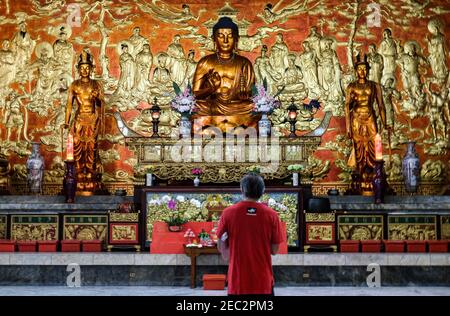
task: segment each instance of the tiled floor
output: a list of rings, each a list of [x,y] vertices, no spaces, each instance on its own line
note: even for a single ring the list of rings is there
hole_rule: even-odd
[[[0,287],[0,296],[33,296],[37,295],[42,296],[221,296],[226,295],[226,291],[205,291],[200,288],[196,289],[191,289],[187,287],[82,287],[78,288],[58,287],[35,287],[37,286],[27,287],[8,286],[6,287]],[[280,296],[385,296],[450,296],[450,287],[390,287],[372,288],[350,287],[280,287],[275,289],[275,295]]]

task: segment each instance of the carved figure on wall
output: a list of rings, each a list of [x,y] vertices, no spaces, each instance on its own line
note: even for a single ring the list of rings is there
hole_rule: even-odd
[[[311,49],[314,50],[316,57],[319,58],[321,53],[321,44],[322,36],[318,33],[317,28],[316,26],[312,26],[310,29],[310,32],[305,40],[306,41],[308,42]]]
[[[320,3],[320,1],[314,3],[308,7],[309,2],[307,1],[296,0],[282,8],[279,9],[279,6],[282,4],[283,0],[279,0],[274,6],[270,3],[266,4],[262,13],[256,15],[261,18],[266,24],[270,24],[276,21],[279,21],[279,23],[283,23],[287,21],[289,17],[297,15],[308,10],[312,9]]]
[[[326,99],[330,104],[341,105],[343,97],[343,93],[341,85],[341,71],[339,61],[335,50],[332,46],[334,42],[332,38],[324,38],[321,42],[321,52],[319,68],[318,75],[319,73],[319,82],[324,90],[326,90]],[[340,111],[334,107],[333,111],[337,116]]]
[[[13,52],[11,49],[11,45],[9,40],[4,40],[2,43],[2,50],[0,50],[0,90],[9,86],[9,84],[13,82],[15,77],[16,73],[15,57]]]
[[[425,58],[418,54],[419,46],[415,41],[409,41],[405,43],[404,52],[398,60],[401,70],[401,75],[403,87],[411,101],[413,106],[413,110],[421,112],[425,97],[421,80],[420,75],[419,67],[428,64]]]
[[[189,84],[192,86],[193,79],[197,65],[197,63],[195,60],[195,50],[191,49],[190,51],[189,49],[188,56],[186,62],[186,73],[185,78],[183,82],[183,87],[185,87]]]
[[[21,100],[25,98],[25,96],[20,96],[17,92],[13,91],[9,96],[9,102],[7,102],[6,109],[4,115],[3,122],[7,129],[7,134],[6,139],[8,142],[11,141],[11,131],[15,128],[17,131],[17,142],[21,142],[22,133],[25,133],[24,124],[24,116],[21,110],[22,105]]]
[[[169,69],[167,67],[167,63],[168,57],[166,53],[161,53],[156,56],[158,64],[153,73],[151,88],[151,92],[158,96],[163,95],[163,93],[172,87],[172,82]]]
[[[432,138],[429,142],[434,143],[439,140],[445,140],[447,137],[447,133],[448,127],[446,123],[445,112],[445,107],[448,106],[448,101],[449,89],[442,88],[439,94],[435,92],[431,89],[431,82],[429,82],[427,89],[429,99],[425,107],[425,111],[430,121],[431,128],[432,132]]]
[[[28,104],[27,108],[41,116],[45,116],[50,108],[52,107],[53,93],[55,90],[55,76],[62,71],[59,64],[53,57],[53,49],[49,42],[43,42],[36,46],[36,56],[39,58],[27,68],[31,72],[38,70],[36,86],[33,92],[32,101]]]
[[[383,58],[381,54],[377,53],[377,50],[375,44],[374,45],[373,43],[369,45],[369,52],[367,55],[368,61],[370,66],[369,79],[369,80],[374,81],[381,84],[381,80],[383,72]]]
[[[298,62],[301,68],[303,76],[303,80],[308,90],[308,97],[311,99],[318,99],[321,94],[321,89],[318,82],[317,69],[318,58],[314,49],[313,50],[309,41],[304,41],[302,44],[305,51],[299,55]]]
[[[181,37],[180,35],[175,35],[172,43],[168,46],[167,53],[169,57],[169,65],[168,65],[171,76],[171,79],[179,85],[181,85],[185,77],[186,73],[186,62],[184,50],[180,43]]]
[[[153,56],[151,53],[149,44],[144,44],[140,53],[136,57],[136,73],[134,85],[135,93],[136,94],[144,98],[148,89],[150,85],[150,74],[152,66]]]
[[[303,79],[303,75],[300,67],[296,66],[295,63],[296,58],[297,58],[295,54],[288,54],[288,68],[286,69],[281,82],[277,88],[280,89],[284,88],[282,94],[288,94],[293,93],[297,94],[305,91],[305,86],[302,81]]]
[[[77,173],[77,189],[87,195],[91,194],[99,187],[97,172],[100,168],[100,164],[98,152],[98,135],[101,131],[104,122],[102,122],[103,100],[103,89],[98,81],[91,79],[91,74],[93,70],[93,56],[86,51],[84,49],[79,58],[78,65],[78,71],[81,79],[74,81],[69,88],[69,95],[66,109],[65,128],[69,128],[71,120],[73,106],[77,107],[73,121],[74,149],[74,157]]]
[[[72,76],[72,72],[74,53],[73,45],[67,40],[70,36],[68,26],[61,26],[59,29],[59,33],[58,38],[53,45],[54,59],[58,63],[60,67],[64,69],[66,73]]]
[[[129,98],[131,92],[134,86],[135,78],[135,63],[130,51],[132,51],[131,44],[123,41],[120,45],[121,50],[120,59],[120,69],[121,71],[117,89],[114,94],[117,97],[126,99]]]
[[[27,26],[26,22],[22,21],[19,25],[19,30],[14,36],[11,42],[12,44],[12,48],[15,54],[16,58],[16,62],[17,72],[23,71],[26,65],[30,60],[35,47],[36,43],[31,37],[27,30]]]
[[[248,59],[237,54],[235,50],[237,46],[239,35],[238,27],[229,17],[223,17],[213,26],[213,36],[217,50],[215,54],[208,55],[202,58],[198,63],[193,82],[193,91],[197,99],[197,117],[201,122],[202,126],[216,126],[225,132],[228,127],[247,126],[256,127],[260,117],[252,115],[253,107],[253,103],[251,99],[251,88],[255,81],[255,76],[252,64]]]
[[[186,4],[182,4],[182,10],[172,7],[160,0],[151,0],[151,2],[145,2],[137,1],[136,3],[142,11],[151,15],[155,18],[166,23],[173,24],[186,24],[188,21],[193,20],[198,21],[202,13],[206,11],[205,9],[200,9],[197,16],[193,15],[190,9],[190,6]]]
[[[256,58],[255,63],[255,78],[258,83],[262,84],[264,77],[267,81],[268,91],[272,93],[274,85],[282,79],[282,75],[276,72],[271,65],[270,60],[267,54],[268,49],[266,45],[263,45],[261,49],[261,56]]]
[[[59,105],[54,109],[54,113],[48,122],[47,126],[43,129],[46,133],[50,131],[53,133],[41,137],[41,142],[50,147],[47,147],[47,151],[51,151],[62,152],[65,141],[61,137],[61,127],[65,124],[66,105],[68,97],[68,92],[69,88],[73,81],[72,77],[66,73],[60,75],[56,93],[57,93],[59,101]],[[73,110],[71,116],[73,117],[75,113]]]
[[[135,60],[137,56],[143,49],[145,44],[149,44],[148,40],[140,34],[141,29],[139,28],[141,27],[136,27],[133,29],[133,33],[132,36],[127,40],[132,44],[133,48],[133,52],[130,54],[132,55]]]
[[[368,72],[370,68],[365,55],[364,59],[359,54],[354,66],[358,77],[357,81],[350,84],[347,89],[346,94],[345,111],[347,134],[349,138],[353,140],[353,150],[350,158],[348,164],[356,170],[360,178],[362,194],[372,195],[372,179],[375,162],[375,135],[379,132],[376,122],[375,112],[373,106],[374,102],[378,104],[378,109],[383,127],[387,130],[386,117],[386,113],[383,100],[381,86],[375,82],[367,80]]]
[[[284,41],[282,32],[276,35],[276,41],[272,47],[271,47],[269,59],[271,65],[277,74],[283,76],[284,72],[289,66],[288,56],[289,54],[289,49]]]
[[[394,100],[398,101],[402,98],[400,92],[395,89],[395,77],[386,77],[382,87],[384,104],[386,109],[386,121],[388,126],[395,128],[396,122],[396,115],[400,115],[401,113]],[[379,129],[381,126],[379,123]]]
[[[428,31],[432,34],[431,38],[427,36],[428,48],[429,55],[428,60],[432,70],[434,76],[438,82],[444,82],[447,77],[448,72],[447,63],[447,57],[448,52],[446,46],[446,40],[444,35],[441,31],[441,23],[437,20],[433,20],[428,23]]]
[[[392,34],[391,30],[387,28],[383,32],[383,39],[380,44],[379,48],[379,52],[383,58],[383,68],[382,77],[390,77],[395,76],[396,65],[396,61],[398,52],[397,42],[392,38]]]

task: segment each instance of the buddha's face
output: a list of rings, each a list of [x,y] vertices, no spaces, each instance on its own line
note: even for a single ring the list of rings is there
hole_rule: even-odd
[[[133,30],[133,34],[136,36],[140,35],[140,28],[134,28]]]
[[[367,65],[363,64],[361,64],[357,66],[356,70],[358,77],[359,78],[361,79],[366,78],[368,72]]]
[[[369,48],[369,52],[371,53],[375,53],[376,51],[376,47],[374,45],[370,45]]]
[[[383,35],[384,39],[389,39],[391,36],[391,31],[387,29],[385,31],[384,29]]]
[[[20,31],[25,33],[26,31],[26,24],[22,23],[20,25]]]
[[[81,64],[79,67],[79,73],[81,77],[86,78],[90,76],[92,68],[91,65],[87,64]]]
[[[232,53],[234,50],[236,43],[236,39],[231,29],[218,29],[215,35],[215,41],[219,52],[222,53]]]

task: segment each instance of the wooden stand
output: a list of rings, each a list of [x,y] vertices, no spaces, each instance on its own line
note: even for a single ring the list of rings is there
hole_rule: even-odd
[[[186,245],[184,245],[185,254],[190,257],[191,261],[191,288],[195,288],[196,286],[196,260],[198,256],[203,254],[208,255],[215,255],[220,253],[216,247],[204,247],[200,248],[194,247],[186,247]]]

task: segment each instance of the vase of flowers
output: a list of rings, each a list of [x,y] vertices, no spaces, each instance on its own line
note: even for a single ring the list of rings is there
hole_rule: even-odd
[[[252,86],[252,90],[253,96],[252,100],[254,103],[253,114],[261,114],[261,118],[258,123],[259,135],[261,137],[268,137],[271,132],[271,122],[268,118],[268,115],[272,114],[275,109],[279,108],[281,104],[277,97],[281,93],[283,89],[281,89],[275,96],[271,96],[268,92],[267,81],[265,77],[262,85]]]
[[[301,165],[290,165],[289,167],[288,165],[288,170],[291,171],[292,171],[292,182],[294,187],[300,186],[299,185],[300,181],[299,173],[303,170],[303,166]]]
[[[190,84],[182,91],[178,85],[178,84],[174,82],[173,85],[176,95],[176,97],[172,100],[171,104],[171,108],[179,113],[180,113],[181,117],[179,123],[179,130],[181,138],[187,138],[191,137],[192,125],[191,119],[192,114],[197,112],[195,95],[193,93]]]
[[[193,170],[192,168],[192,174],[195,176],[194,181],[194,186],[197,187],[200,185],[200,180],[199,178],[203,172],[202,169],[198,168],[194,168]]]
[[[177,205],[177,201],[172,199],[167,202],[167,206],[170,210],[170,214],[166,222],[168,226],[169,231],[174,232],[179,232],[183,230],[183,226],[187,221],[183,215],[182,211],[178,210]]]

